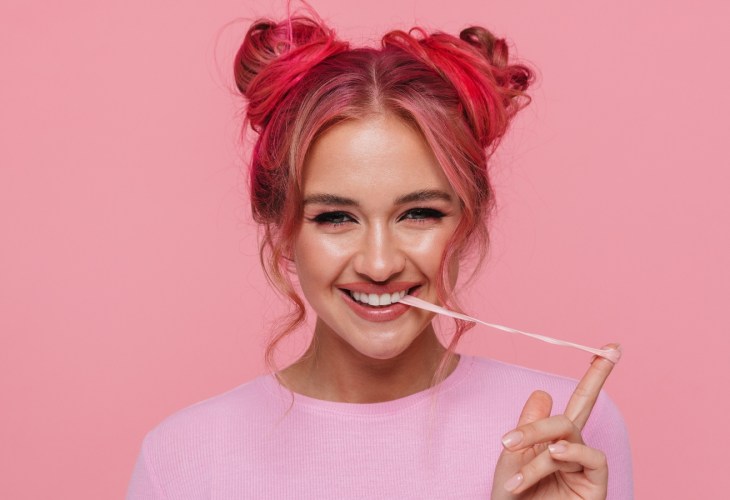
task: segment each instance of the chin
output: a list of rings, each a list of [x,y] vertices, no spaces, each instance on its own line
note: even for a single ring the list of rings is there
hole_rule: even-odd
[[[377,360],[384,361],[393,359],[399,356],[403,352],[399,350],[394,350],[392,351],[382,351],[366,353],[360,353],[372,359]]]
[[[386,342],[379,345],[363,345],[359,347],[352,346],[362,355],[375,360],[385,361],[399,357],[411,347],[411,344],[405,345],[388,342]]]

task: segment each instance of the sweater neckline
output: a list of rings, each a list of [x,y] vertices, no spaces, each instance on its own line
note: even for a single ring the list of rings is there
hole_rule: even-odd
[[[352,403],[324,400],[311,397],[291,391],[282,385],[274,374],[263,375],[263,385],[268,392],[278,397],[288,406],[293,401],[292,409],[302,408],[319,412],[358,415],[381,415],[395,413],[429,400],[434,396],[438,397],[461,383],[471,370],[474,361],[473,357],[460,354],[460,358],[456,367],[452,373],[438,385],[395,400],[373,403]]]

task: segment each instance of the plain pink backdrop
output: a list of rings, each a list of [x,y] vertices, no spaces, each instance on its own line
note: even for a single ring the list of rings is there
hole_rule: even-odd
[[[255,228],[249,220],[242,175],[243,154],[237,142],[241,102],[231,95],[228,67],[247,23],[233,19],[283,14],[283,1],[41,1],[3,0],[0,13],[0,387],[0,497],[14,500],[50,498],[122,498],[144,433],[173,411],[238,385],[262,372],[264,334],[281,309],[258,269]],[[385,29],[417,23],[454,32],[470,23],[479,23],[510,39],[519,54],[541,72],[532,106],[520,117],[493,166],[500,204],[489,263],[467,295],[472,312],[484,319],[597,346],[609,341],[621,341],[626,355],[606,386],[625,414],[632,440],[637,498],[725,498],[729,366],[730,228],[728,129],[730,73],[725,62],[730,39],[728,2],[432,1],[314,1],[315,6],[343,35],[358,42],[372,40]],[[463,344],[462,350],[579,378],[587,366],[587,355],[479,328]]]

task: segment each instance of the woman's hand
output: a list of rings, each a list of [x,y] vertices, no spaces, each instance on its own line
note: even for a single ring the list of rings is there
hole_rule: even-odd
[[[611,361],[597,356],[574,391],[563,415],[551,416],[552,402],[550,395],[542,391],[535,391],[528,399],[519,418],[517,428],[503,437],[504,449],[498,461],[495,471],[491,499],[495,500],[518,499],[606,499],[608,471],[605,455],[601,451],[585,446],[580,433],[588,419],[602,387],[614,365]]]

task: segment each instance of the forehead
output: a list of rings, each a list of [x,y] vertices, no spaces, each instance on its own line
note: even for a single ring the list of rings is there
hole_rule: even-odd
[[[371,197],[384,198],[388,196],[395,198],[406,192],[433,189],[439,189],[454,194],[439,163],[428,144],[420,133],[402,120],[391,115],[376,115],[362,120],[350,120],[336,125],[325,132],[314,144],[309,152],[304,168],[303,183],[304,195],[327,193],[344,195],[356,199]]]
[[[327,193],[339,194],[358,199],[373,197],[380,199],[388,196],[395,198],[405,193],[420,190],[439,189],[454,194],[440,165],[428,144],[420,133],[402,120],[391,115],[376,115],[366,119],[346,121],[330,128],[315,142],[308,154],[303,173],[303,187],[304,195]]]

